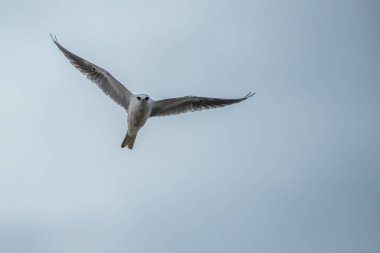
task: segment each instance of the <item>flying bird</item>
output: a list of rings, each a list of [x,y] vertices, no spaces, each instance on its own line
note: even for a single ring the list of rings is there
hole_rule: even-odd
[[[133,94],[117,80],[106,70],[74,54],[65,48],[58,42],[57,37],[50,34],[51,39],[69,61],[75,67],[89,79],[97,85],[106,94],[127,111],[128,115],[128,129],[125,137],[121,145],[122,148],[127,147],[132,150],[138,132],[144,125],[149,117],[174,115],[177,114],[221,107],[237,103],[252,97],[255,93],[249,93],[244,97],[233,99],[211,98],[207,97],[189,96],[165,99],[156,101],[150,98],[150,96],[145,94]]]

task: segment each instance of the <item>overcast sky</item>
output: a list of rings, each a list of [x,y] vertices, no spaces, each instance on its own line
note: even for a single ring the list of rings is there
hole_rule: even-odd
[[[2,0],[0,4],[0,86],[0,253],[130,252],[137,253],[160,252],[164,253],[225,252],[295,253],[380,252],[380,16],[380,2],[376,0],[337,0],[171,1],[61,1],[14,1]],[[192,95],[236,98],[252,91],[258,92],[253,98],[233,106],[183,115],[150,119],[139,133],[133,151],[119,148],[127,129],[127,113],[70,64],[50,40],[50,31],[69,50],[107,70],[133,92],[149,94],[153,99]]]

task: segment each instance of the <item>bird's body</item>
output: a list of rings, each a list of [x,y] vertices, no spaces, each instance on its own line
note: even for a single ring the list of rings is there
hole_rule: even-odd
[[[135,95],[129,103],[128,114],[128,130],[125,139],[122,144],[122,147],[128,146],[131,150],[134,144],[134,140],[139,130],[143,127],[150,115],[152,107],[152,101],[148,95]],[[127,138],[133,138],[133,142],[128,142]]]
[[[132,150],[138,132],[144,125],[148,118],[158,116],[165,116],[206,109],[216,108],[240,102],[254,95],[250,93],[241,98],[233,99],[228,99],[212,98],[192,96],[173,98],[155,101],[145,94],[133,94],[118,81],[107,71],[97,66],[70,52],[59,44],[56,37],[51,36],[53,41],[75,67],[84,74],[116,102],[124,108],[128,114],[128,131],[122,143],[121,148],[127,146]]]

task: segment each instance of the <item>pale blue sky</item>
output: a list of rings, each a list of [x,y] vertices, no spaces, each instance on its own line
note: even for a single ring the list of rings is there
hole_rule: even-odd
[[[0,253],[101,252],[184,252],[290,252],[346,252],[380,252],[380,98],[380,2],[374,0],[298,1],[294,0],[212,1],[11,1],[0,2],[0,66],[2,70],[0,101]],[[106,69],[133,92],[146,93],[155,99],[187,95],[226,97],[240,97],[251,91],[257,92],[254,98],[234,106],[178,116],[150,119],[139,134],[133,151],[121,149],[120,144],[127,129],[125,112],[68,63],[49,38],[50,31],[68,49]]]

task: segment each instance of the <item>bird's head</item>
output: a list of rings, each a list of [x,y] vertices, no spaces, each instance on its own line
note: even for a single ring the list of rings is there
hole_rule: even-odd
[[[139,95],[135,95],[135,100],[139,103],[150,103],[151,101],[150,97],[148,95],[144,94],[137,94]]]

